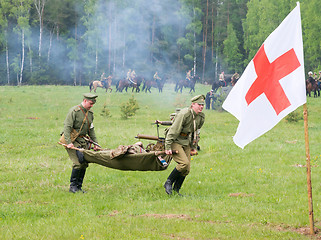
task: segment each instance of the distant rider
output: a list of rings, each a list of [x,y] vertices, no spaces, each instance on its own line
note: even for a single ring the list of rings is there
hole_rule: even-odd
[[[103,72],[100,78],[100,81],[104,81],[106,79],[105,72]]]
[[[309,72],[308,73],[308,77],[307,81],[313,85],[315,83],[315,79],[313,77],[313,72],[311,71]]]
[[[153,77],[154,80],[157,81],[162,79],[158,76],[158,72],[156,71]]]
[[[225,75],[223,70],[219,76],[219,81],[224,82],[224,86],[226,86]]]
[[[191,70],[188,70],[186,74],[186,79],[187,81],[191,81]]]

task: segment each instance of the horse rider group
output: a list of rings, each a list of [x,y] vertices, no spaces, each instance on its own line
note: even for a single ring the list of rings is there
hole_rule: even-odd
[[[129,69],[127,73],[126,79],[132,84],[136,84],[134,81],[135,77],[136,79],[136,74],[135,70],[133,70]]]
[[[237,73],[239,72],[236,72],[232,75],[231,80],[231,85],[234,86],[240,77],[241,76]],[[220,82],[224,82],[224,85],[227,86],[227,83],[225,79],[225,74],[223,70],[219,76],[219,80]]]
[[[308,77],[307,82],[311,83],[313,85],[315,83],[317,83],[318,88],[320,88],[321,82],[321,71],[319,71],[319,75],[317,78],[317,74],[312,72],[313,71],[309,71],[308,73]]]

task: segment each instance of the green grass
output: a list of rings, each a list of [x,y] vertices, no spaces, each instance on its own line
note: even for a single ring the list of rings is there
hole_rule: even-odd
[[[0,117],[2,125],[0,131],[0,239],[175,239],[311,239],[303,231],[309,232],[309,223],[306,178],[306,168],[294,166],[306,163],[303,121],[289,123],[283,120],[273,129],[250,144],[243,151],[233,143],[232,137],[236,131],[238,122],[230,113],[205,110],[206,120],[201,132],[201,150],[198,156],[193,157],[191,173],[186,179],[181,190],[184,197],[166,195],[163,185],[167,177],[176,164],[172,162],[168,170],[159,172],[130,172],[115,170],[92,164],[88,169],[84,183],[85,194],[72,194],[68,192],[71,164],[66,152],[57,142],[63,126],[63,122],[69,108],[81,102],[83,93],[88,92],[88,87],[54,86],[33,86],[13,87],[1,86],[0,91]],[[169,114],[175,111],[176,105],[188,105],[192,95],[188,94],[186,88],[183,94],[175,94],[173,85],[165,85],[164,93],[158,93],[154,88],[152,94],[139,93],[134,95],[140,107],[135,116],[127,120],[121,118],[120,106],[131,97],[133,93],[106,93],[101,89],[97,89],[98,101],[94,107],[96,134],[102,147],[114,148],[121,144],[131,144],[138,140],[133,137],[139,134],[157,135],[156,126],[151,124],[157,119],[169,121]],[[310,145],[315,225],[318,230],[320,227],[320,166],[320,144],[321,117],[319,113],[320,99],[308,98]],[[210,86],[196,85],[196,94],[204,94],[210,90]],[[104,114],[105,103],[111,116],[107,118]],[[160,134],[163,134],[164,127],[160,127]],[[302,106],[297,111],[302,112]],[[144,140],[145,145],[149,142]]]

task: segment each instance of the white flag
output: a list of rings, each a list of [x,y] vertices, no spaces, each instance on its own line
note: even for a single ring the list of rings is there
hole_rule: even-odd
[[[240,121],[235,135],[233,138],[235,144],[242,148],[249,143],[274,127],[280,120],[306,102],[306,98],[303,47],[300,10],[299,2],[292,11],[274,31],[270,34],[246,68],[240,79],[233,88],[223,104],[223,108],[235,116]]]

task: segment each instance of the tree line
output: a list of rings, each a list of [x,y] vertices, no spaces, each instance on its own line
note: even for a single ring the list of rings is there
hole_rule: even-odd
[[[268,35],[274,30],[296,5],[296,0],[134,0],[0,0],[0,85],[47,84],[83,85],[98,78],[104,72],[118,78],[125,77],[128,69],[134,69],[137,74],[151,78],[156,71],[175,80],[184,77],[187,70],[192,69],[193,74],[200,76],[202,82],[212,82],[222,70],[227,73],[242,72]],[[301,0],[301,12],[306,71],[321,71],[320,56],[321,45],[317,39],[320,34],[321,22],[318,12],[321,5],[320,0]]]

